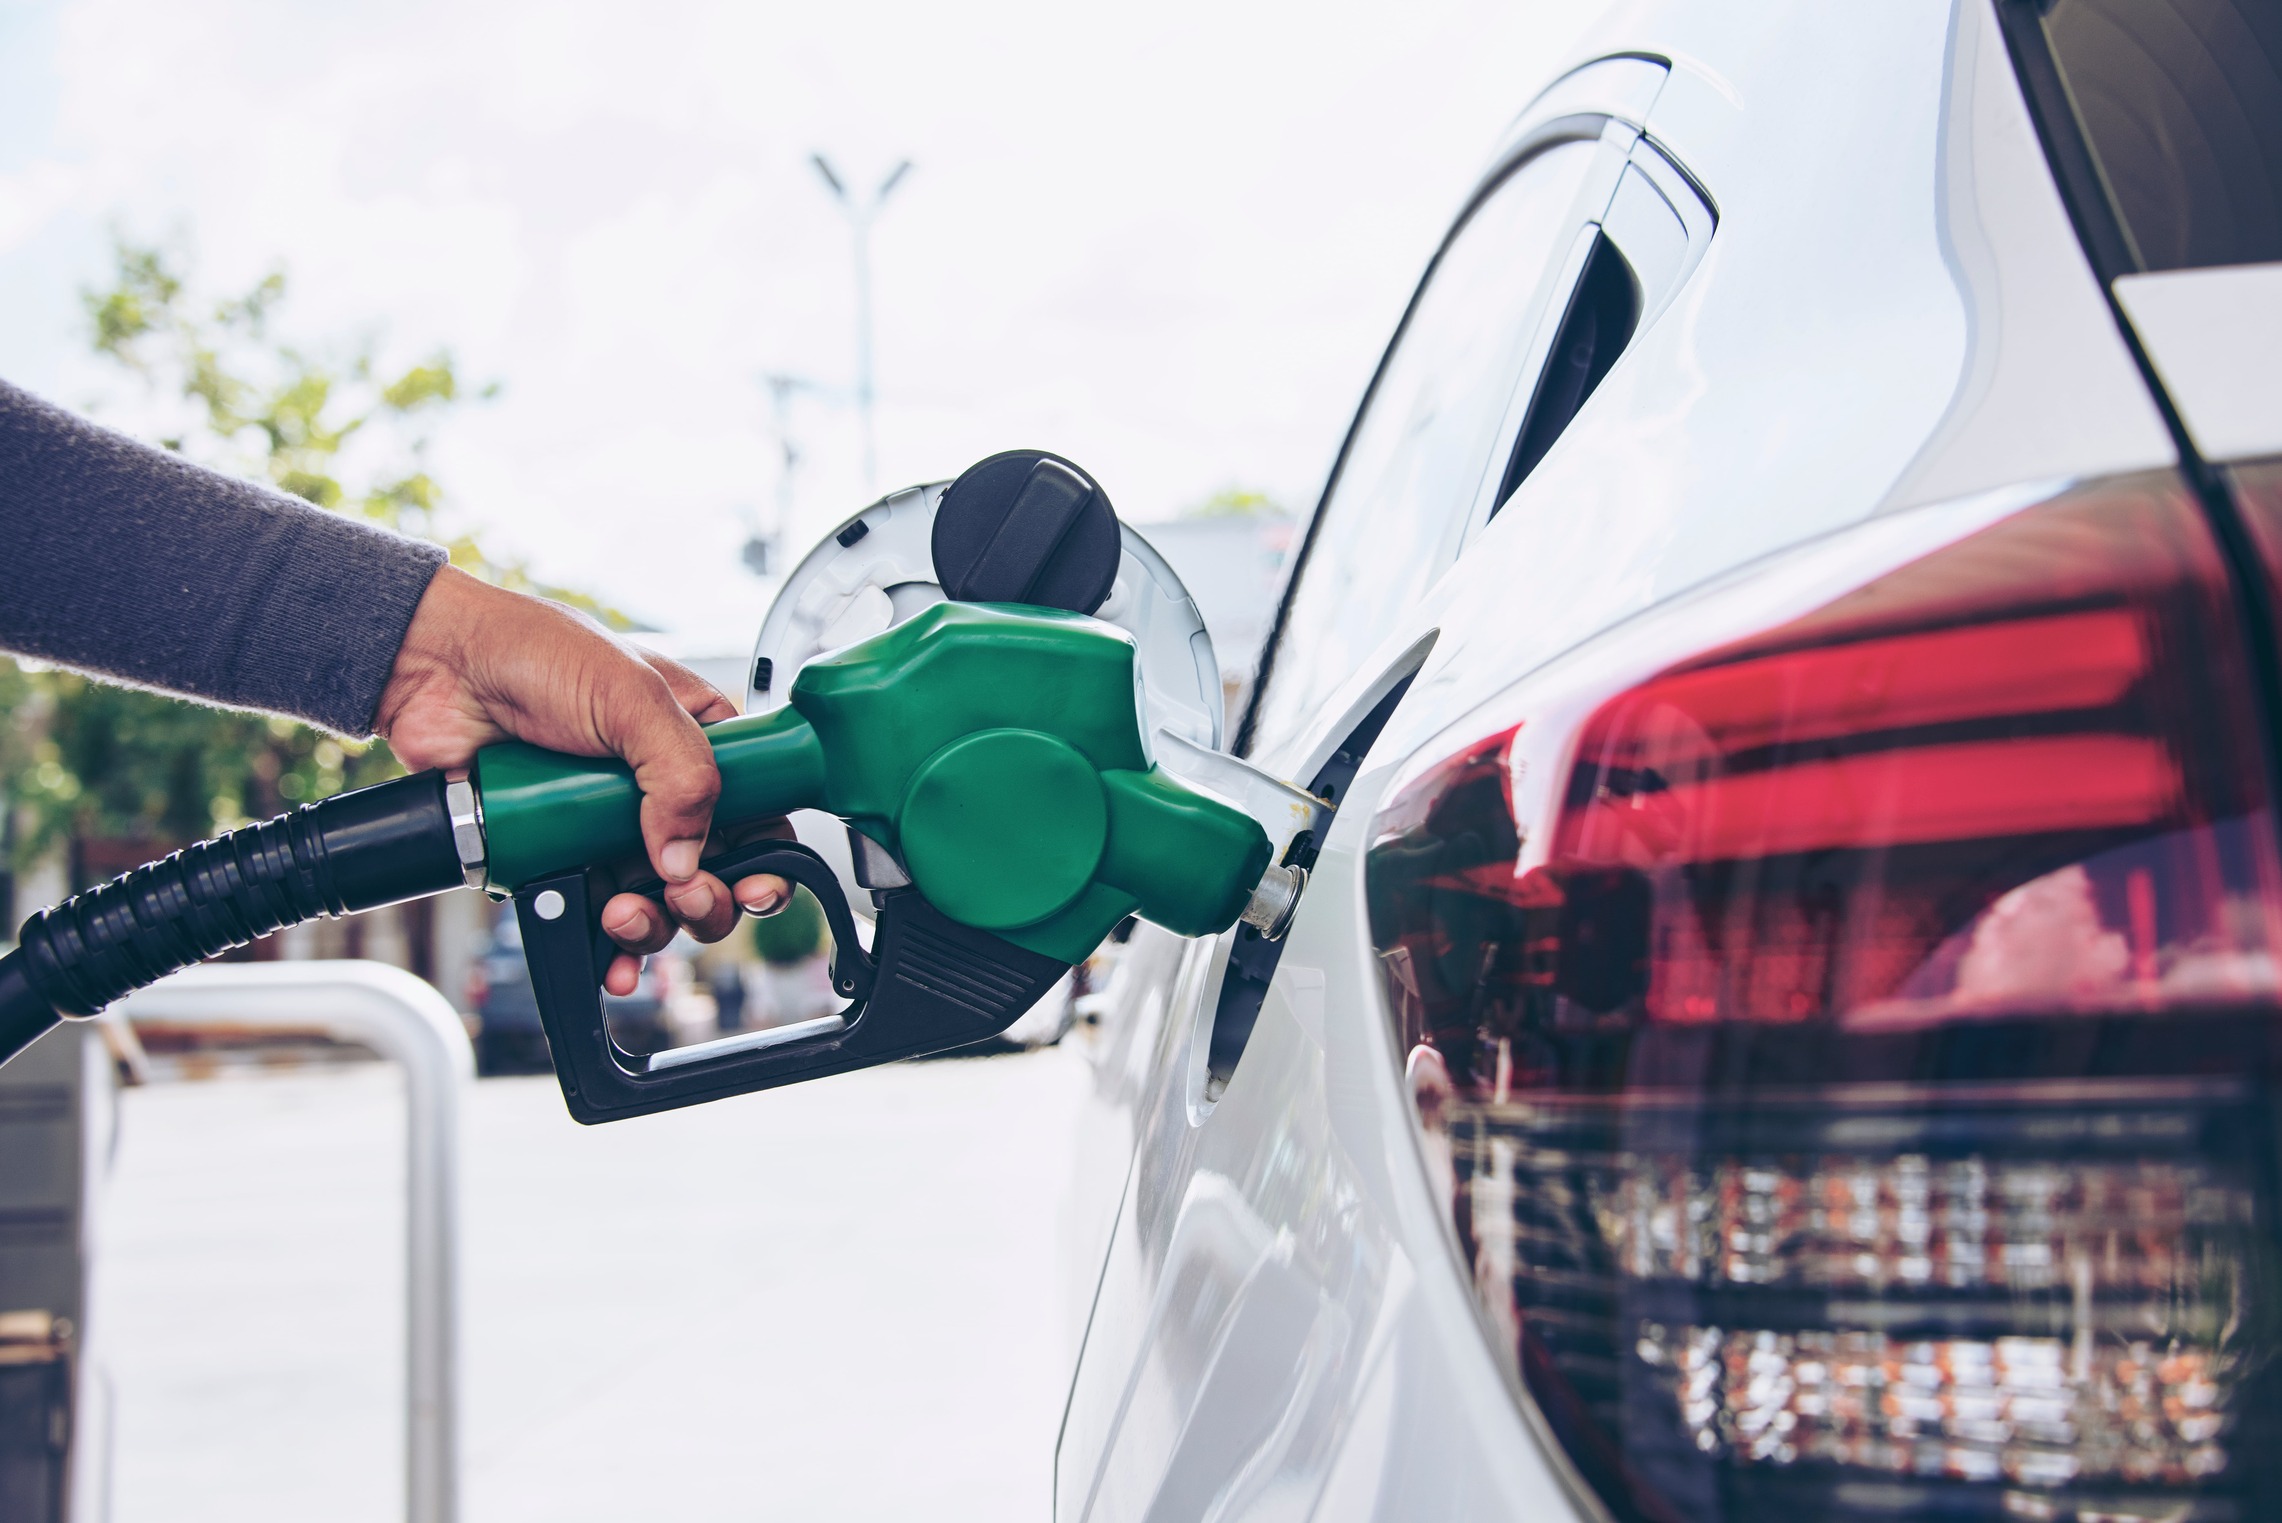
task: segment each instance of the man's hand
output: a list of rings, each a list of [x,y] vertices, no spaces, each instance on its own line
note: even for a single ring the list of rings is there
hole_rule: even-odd
[[[373,722],[406,768],[465,768],[482,746],[510,737],[571,755],[620,757],[630,765],[642,794],[641,825],[648,858],[666,884],[665,899],[673,914],[701,941],[718,941],[733,928],[739,906],[757,914],[771,914],[786,902],[791,888],[782,878],[756,875],[730,889],[698,866],[720,784],[716,764],[698,725],[735,716],[736,708],[714,688],[675,662],[629,648],[591,621],[560,604],[494,587],[449,566],[439,572],[418,605]],[[630,954],[654,953],[671,940],[676,927],[640,895],[617,894],[602,907],[603,929]],[[640,970],[636,955],[620,955],[610,965],[604,986],[616,995],[632,993]],[[780,821],[757,834],[791,835]]]

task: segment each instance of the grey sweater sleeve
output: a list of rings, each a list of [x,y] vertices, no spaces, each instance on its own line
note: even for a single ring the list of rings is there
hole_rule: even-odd
[[[105,676],[238,707],[297,716],[346,734],[365,735],[417,603],[446,556],[442,548],[401,537],[196,465],[98,426],[0,382],[0,648]]]

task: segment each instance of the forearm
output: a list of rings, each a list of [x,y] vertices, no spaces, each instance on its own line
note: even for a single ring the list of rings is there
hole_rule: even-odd
[[[96,426],[0,382],[0,648],[116,678],[236,706],[294,715],[349,734],[367,734],[409,622],[445,554],[440,548],[396,536],[195,465]]]

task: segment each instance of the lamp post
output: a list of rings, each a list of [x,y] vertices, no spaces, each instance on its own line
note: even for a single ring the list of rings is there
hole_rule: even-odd
[[[844,181],[821,152],[813,152],[810,160],[850,222],[854,255],[857,341],[857,394],[867,490],[876,490],[876,443],[874,421],[873,342],[869,248],[870,228],[884,202],[914,166],[908,159],[898,163],[881,182],[867,202],[860,203],[849,192]]]
[[[805,377],[784,373],[768,373],[760,377],[770,394],[774,438],[779,451],[774,528],[762,528],[756,511],[750,514],[752,522],[743,553],[744,563],[755,576],[766,579],[782,575],[784,569],[775,563],[777,552],[795,527],[793,522],[796,494],[795,479],[803,454],[795,441],[792,425],[792,404],[797,395],[820,392],[822,388]]]

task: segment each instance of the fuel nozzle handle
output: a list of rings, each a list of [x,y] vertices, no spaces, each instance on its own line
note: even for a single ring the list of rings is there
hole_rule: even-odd
[[[644,847],[638,818],[641,796],[629,767],[619,760],[573,757],[519,742],[502,742],[480,751],[472,774],[480,813],[486,882],[507,892],[544,875],[640,857]],[[816,733],[796,709],[789,707],[721,722],[705,728],[723,784],[712,818],[721,827],[780,816],[797,809],[825,807],[827,763]]]
[[[608,1122],[970,1044],[1002,1032],[1130,914],[1188,935],[1220,931],[1242,916],[1280,930],[1305,877],[1272,861],[1271,835],[1253,815],[1157,766],[1143,740],[1133,641],[1125,632],[1082,615],[1029,606],[948,602],[801,669],[783,709],[709,727],[723,784],[714,819],[727,828],[806,806],[838,815],[901,868],[894,887],[875,890],[876,934],[859,945],[837,877],[810,851],[783,841],[725,849],[705,864],[721,877],[771,872],[806,884],[834,926],[833,983],[849,1004],[834,1015],[661,1052],[630,1052],[613,1035],[597,985],[615,950],[593,926],[603,896],[629,885],[588,869],[640,853],[639,797],[625,768],[506,745],[484,751],[474,768],[492,883],[512,889],[539,1012],[569,1112],[582,1123]],[[659,896],[654,879],[631,890]]]
[[[1224,930],[1250,908],[1266,877],[1268,899],[1288,908],[1292,883],[1272,870],[1269,839],[1251,816],[1157,768],[1142,739],[1132,639],[1121,630],[1085,616],[1028,606],[946,603],[802,669],[784,708],[707,727],[723,782],[713,818],[725,828],[806,808],[833,812],[894,855],[930,904],[948,918],[1069,964],[1083,959],[1117,922],[1134,913],[1186,935]],[[516,742],[482,751],[474,769],[491,886],[511,891],[545,876],[640,856],[639,793],[624,763],[567,757]]]

